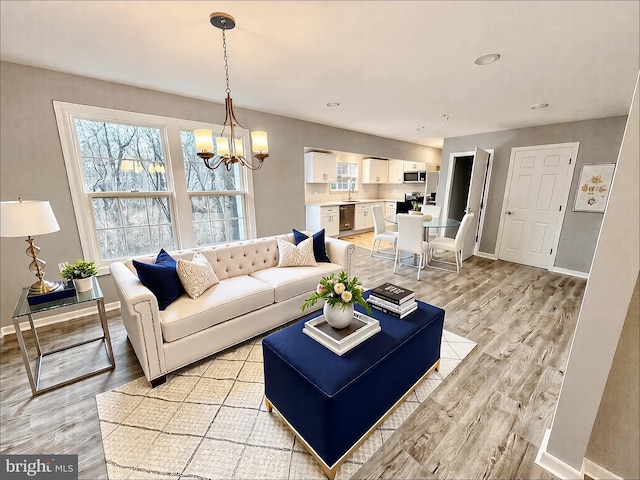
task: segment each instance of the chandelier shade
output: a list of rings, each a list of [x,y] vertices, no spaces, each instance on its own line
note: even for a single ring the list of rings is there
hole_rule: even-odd
[[[254,170],[261,169],[264,159],[268,157],[268,145],[266,132],[255,132],[251,133],[253,155],[254,161],[244,156],[244,146],[242,137],[236,137],[236,127],[245,129],[237,120],[234,113],[229,83],[228,60],[226,42],[226,31],[235,28],[235,19],[226,13],[216,12],[210,15],[210,21],[212,25],[222,30],[226,83],[225,111],[226,115],[222,131],[219,136],[214,139],[212,131],[208,129],[198,129],[194,130],[196,153],[204,162],[205,166],[210,169],[216,169],[223,164],[228,171],[237,163],[241,166]]]

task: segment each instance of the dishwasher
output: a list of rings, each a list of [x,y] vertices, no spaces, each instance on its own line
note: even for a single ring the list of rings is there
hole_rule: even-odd
[[[339,223],[340,221],[339,231],[352,230],[354,225],[355,204],[349,204],[347,205],[343,205],[339,207]]]

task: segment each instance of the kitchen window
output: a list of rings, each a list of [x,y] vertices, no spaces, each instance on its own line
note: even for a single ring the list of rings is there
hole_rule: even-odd
[[[54,105],[84,258],[98,262],[104,274],[110,261],[137,255],[156,253],[162,248],[168,251],[256,237],[251,172],[236,166],[229,171],[222,167],[209,171],[195,152],[193,130],[199,127],[221,132],[222,126],[171,118],[65,103],[55,101]]]
[[[331,184],[331,192],[337,192],[348,191],[351,185],[353,187],[353,191],[357,191],[358,179],[358,164],[356,163],[337,162],[337,182]]]

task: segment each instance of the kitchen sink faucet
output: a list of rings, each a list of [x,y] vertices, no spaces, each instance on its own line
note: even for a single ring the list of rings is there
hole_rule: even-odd
[[[352,199],[351,194],[356,192],[354,191],[355,187],[354,182],[352,181],[349,186],[348,193],[348,201],[351,201]]]

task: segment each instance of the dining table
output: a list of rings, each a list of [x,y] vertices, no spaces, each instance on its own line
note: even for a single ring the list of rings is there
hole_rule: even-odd
[[[435,217],[431,216],[423,215],[423,226],[425,230],[425,240],[428,240],[429,236],[429,229],[441,229],[451,227],[456,227],[460,225],[461,221],[453,218],[445,217]],[[385,217],[385,221],[394,224],[398,224],[397,214],[393,214]],[[414,264],[417,264],[417,256],[414,254]],[[428,258],[425,266],[429,266]]]
[[[429,216],[423,215],[423,226],[425,229],[425,238],[428,238],[429,233],[429,229],[438,229],[450,227],[456,227],[460,225],[461,221],[453,218],[445,217],[432,217],[428,220]],[[393,214],[385,217],[385,221],[394,224],[398,224],[397,218],[397,214]]]

